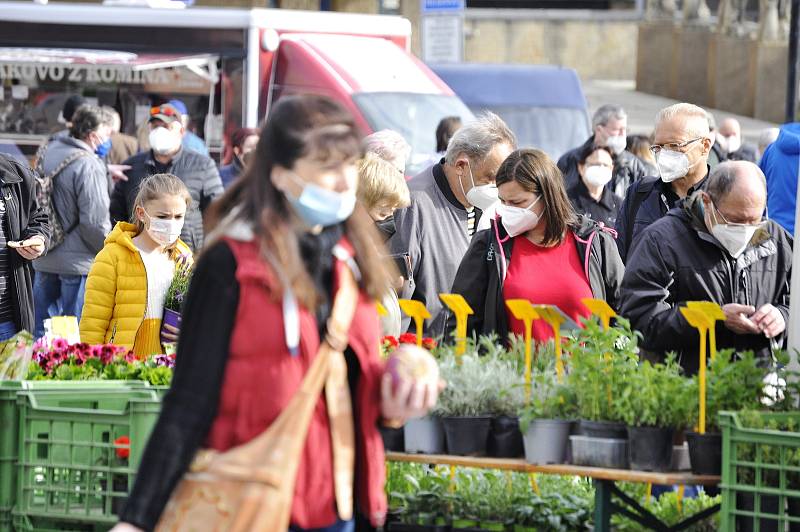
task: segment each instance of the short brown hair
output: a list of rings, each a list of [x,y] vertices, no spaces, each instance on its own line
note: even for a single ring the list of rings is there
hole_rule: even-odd
[[[410,205],[410,193],[404,177],[393,164],[373,154],[368,153],[359,163],[358,200],[369,210],[381,203],[397,208],[403,208]]]
[[[565,237],[566,231],[577,223],[577,219],[566,192],[563,175],[556,165],[545,152],[535,149],[521,149],[513,152],[502,164],[497,172],[496,183],[498,187],[507,182],[515,181],[525,190],[540,196],[544,206],[543,217],[547,226],[542,244],[548,246],[562,243]]]

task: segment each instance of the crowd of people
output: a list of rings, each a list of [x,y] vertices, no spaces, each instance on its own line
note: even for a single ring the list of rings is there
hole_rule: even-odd
[[[301,454],[291,513],[291,530],[353,531],[354,518],[380,525],[386,510],[380,424],[395,426],[424,413],[436,403],[438,386],[412,380],[395,386],[380,360],[378,348],[382,335],[399,335],[411,326],[400,314],[399,298],[420,300],[433,316],[425,324],[426,335],[447,339],[455,320],[438,298],[441,293],[462,294],[475,312],[468,320],[468,334],[522,334],[525,326],[511,315],[504,301],[519,298],[559,307],[575,323],[589,315],[582,298],[602,299],[643,333],[642,356],[658,358],[674,350],[687,374],[698,370],[697,336],[679,311],[686,301],[716,301],[727,317],[718,326],[717,347],[752,350],[764,357],[784,343],[788,313],[800,125],[765,131],[758,147],[743,143],[739,123],[727,117],[718,128],[706,110],[684,102],[659,111],[651,137],[628,135],[626,110],[616,105],[602,105],[593,116],[593,136],[556,160],[534,147],[521,147],[500,116],[487,112],[464,124],[459,117],[446,117],[434,133],[438,144],[427,169],[407,180],[404,170],[411,148],[398,132],[380,131],[361,139],[352,118],[337,103],[318,95],[282,98],[261,129],[241,129],[231,137],[233,160],[220,169],[186,132],[185,106],[176,100],[151,108],[146,149],[139,151],[135,139],[120,134],[118,114],[71,98],[63,113],[69,129],[51,137],[38,154],[35,168],[0,157],[0,339],[26,328],[41,336],[48,316],[77,315],[83,341],[126,345],[139,356],[162,352],[162,342],[180,339],[173,382],[117,530],[152,530],[197,450],[204,446],[223,452],[251,441],[279,417],[325,344],[342,355],[343,371],[325,386],[349,391],[353,413],[348,422],[355,436],[356,476],[334,474],[339,450],[328,434],[341,429],[341,418],[330,417],[325,396],[318,400]],[[180,326],[162,330],[161,316],[167,287],[177,271],[193,266],[193,275]],[[532,335],[538,343],[552,339],[552,330],[537,322]],[[355,494],[355,507],[340,497],[341,484]],[[388,311],[379,321],[375,300]]]

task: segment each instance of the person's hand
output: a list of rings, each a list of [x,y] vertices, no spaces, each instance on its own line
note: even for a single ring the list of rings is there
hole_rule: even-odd
[[[443,381],[434,382],[430,381],[419,381],[407,379],[400,380],[394,392],[392,375],[388,372],[383,375],[381,386],[381,414],[384,419],[391,420],[405,420],[426,415],[431,408],[435,406],[440,391],[444,389],[445,385]]]
[[[721,307],[726,316],[725,325],[728,329],[738,334],[758,334],[762,331],[750,318],[756,310],[753,306],[735,304],[728,304]]]
[[[760,308],[749,318],[767,338],[773,338],[784,332],[786,325],[783,315],[777,308],[770,304],[766,304]]]
[[[161,336],[162,338],[162,343],[174,343],[178,341],[178,337],[180,332],[180,319],[179,321],[179,326],[175,327],[169,324],[164,323],[162,326]]]
[[[128,177],[123,173],[133,167],[126,165],[108,164],[107,166],[110,173],[114,182],[124,181],[128,181]]]
[[[7,242],[8,247],[14,249],[22,257],[28,260],[33,260],[41,256],[45,250],[45,245],[44,240],[40,235],[36,235],[24,241],[11,241]]]
[[[144,532],[143,530],[135,526],[128,523],[120,522],[113,527],[109,532]]]

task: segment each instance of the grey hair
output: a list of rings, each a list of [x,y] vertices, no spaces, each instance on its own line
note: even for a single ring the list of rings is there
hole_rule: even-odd
[[[676,103],[659,111],[655,119],[656,129],[662,123],[680,117],[686,118],[686,130],[691,136],[708,138],[710,137],[709,114],[702,108],[693,104],[687,103]]]
[[[396,160],[405,163],[411,152],[411,147],[405,139],[397,132],[389,129],[385,129],[374,133],[364,138],[363,142],[363,146],[365,153],[374,155],[386,161],[394,164]]]
[[[446,163],[453,166],[462,152],[472,161],[476,163],[485,159],[496,145],[506,143],[516,150],[517,142],[514,134],[500,117],[492,112],[486,111],[475,120],[470,122],[458,129],[449,142],[445,156]]]
[[[599,126],[605,126],[611,119],[624,120],[627,118],[627,114],[623,107],[613,104],[605,104],[596,110],[592,119],[592,125],[593,129]]]
[[[755,164],[747,161],[726,161],[715,166],[710,172],[706,186],[706,191],[713,201],[720,201],[726,197],[733,189],[737,181],[741,178],[747,177],[753,174],[758,177],[760,182],[766,192],[766,181],[765,176],[761,169]]]

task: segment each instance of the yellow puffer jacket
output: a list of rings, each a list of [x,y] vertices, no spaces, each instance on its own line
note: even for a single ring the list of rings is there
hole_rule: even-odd
[[[129,348],[133,348],[137,333],[144,320],[147,304],[147,276],[145,267],[138,250],[132,240],[137,233],[135,225],[124,222],[119,222],[105,240],[105,246],[96,257],[87,279],[84,303],[80,323],[81,341],[91,344],[113,343]],[[182,256],[191,262],[192,252],[183,241],[178,240],[172,252],[173,261]]]

